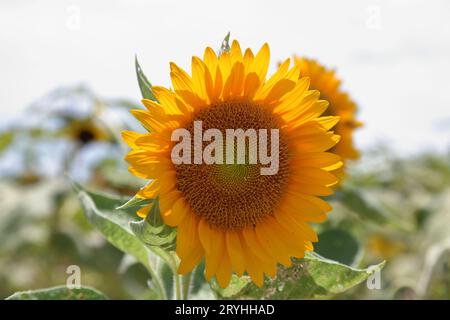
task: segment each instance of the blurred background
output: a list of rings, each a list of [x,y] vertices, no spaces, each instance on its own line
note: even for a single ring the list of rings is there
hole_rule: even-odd
[[[123,129],[142,130],[127,110],[138,107],[140,96],[134,69],[134,55],[138,56],[142,67],[153,84],[170,86],[169,62],[173,61],[188,70],[191,55],[201,55],[206,45],[218,49],[227,31],[245,47],[257,50],[265,41],[271,45],[271,71],[275,70],[277,62],[295,53],[318,59],[327,66],[336,69],[345,89],[359,105],[358,119],[365,125],[355,133],[356,144],[363,157],[349,166],[349,175],[342,188],[332,200],[334,209],[328,222],[318,227],[320,241],[315,250],[326,257],[357,267],[388,261],[381,275],[381,290],[369,290],[364,284],[338,297],[352,299],[450,299],[450,100],[448,75],[450,71],[450,3],[446,1],[268,1],[94,1],[39,1],[19,0],[0,3],[0,144],[0,299],[17,291],[65,284],[67,265],[81,266],[83,284],[96,287],[112,298],[148,298],[146,271],[140,265],[132,263],[87,224],[70,184],[70,179],[94,188],[130,196],[144,183],[128,173],[123,159],[126,149],[118,137]]]

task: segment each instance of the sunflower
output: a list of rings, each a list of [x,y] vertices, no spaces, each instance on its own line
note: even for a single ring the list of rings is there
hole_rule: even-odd
[[[320,91],[320,98],[328,101],[330,105],[324,115],[340,116],[340,121],[333,129],[341,138],[338,144],[330,151],[340,156],[344,162],[347,160],[353,160],[359,158],[359,153],[356,149],[353,142],[353,134],[354,130],[363,124],[356,120],[357,105],[351,99],[348,94],[342,91],[340,87],[341,81],[335,76],[335,71],[326,68],[315,60],[294,56],[294,63],[300,67],[302,77],[310,77],[310,88]],[[342,178],[344,172],[342,166],[335,174]]]
[[[406,247],[401,241],[380,233],[375,233],[370,236],[367,243],[367,251],[371,253],[375,257],[379,259],[390,259],[399,254],[405,251]]]
[[[139,198],[159,198],[160,214],[165,224],[177,228],[176,252],[180,260],[178,272],[182,274],[189,273],[205,257],[205,276],[208,281],[214,276],[221,287],[226,287],[233,272],[240,276],[246,272],[258,286],[262,286],[265,275],[275,276],[277,263],[290,267],[291,257],[302,258],[305,252],[313,250],[312,242],[319,240],[308,222],[322,222],[332,207],[318,196],[327,196],[333,192],[331,187],[339,181],[330,171],[342,165],[338,156],[325,151],[333,147],[340,138],[330,130],[339,120],[338,116],[321,117],[329,103],[319,99],[320,93],[309,89],[308,78],[299,78],[300,67],[290,67],[290,59],[286,60],[270,78],[266,79],[270,56],[268,44],[263,45],[256,55],[248,48],[243,55],[238,41],[233,41],[231,48],[217,56],[211,48],[206,48],[203,59],[193,56],[191,76],[173,63],[169,64],[173,90],[154,86],[152,90],[158,102],[144,99],[145,110],[131,110],[133,114],[149,132],[144,134],[128,131],[122,133],[123,138],[132,149],[125,158],[130,164],[129,171],[139,177],[152,180],[136,194]],[[193,121],[202,120],[204,130],[216,128],[223,132],[227,128],[279,129],[279,171],[272,175],[260,175],[261,164],[174,164],[171,160],[171,150],[174,145],[170,137],[174,129],[182,128],[193,132]],[[150,205],[139,210],[137,214],[144,218],[150,210]]]
[[[68,124],[65,129],[67,134],[69,138],[78,143],[79,145],[84,146],[89,144],[95,141],[107,141],[110,137],[107,131],[103,128],[91,118],[87,118],[85,119],[72,119],[68,120]]]

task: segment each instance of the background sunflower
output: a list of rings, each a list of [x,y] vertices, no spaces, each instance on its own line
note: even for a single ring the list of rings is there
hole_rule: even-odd
[[[84,146],[90,143],[102,141],[106,141],[111,140],[111,136],[105,127],[90,117],[85,119],[69,119],[65,128],[65,131],[68,137],[77,143],[81,146]]]
[[[356,119],[357,111],[357,104],[351,99],[349,95],[340,88],[341,84],[341,80],[336,75],[334,70],[328,69],[315,60],[297,56],[294,56],[294,63],[300,66],[300,70],[301,77],[308,77],[310,80],[310,88],[320,91],[320,98],[329,102],[329,106],[324,115],[340,116],[340,121],[334,128],[335,132],[341,137],[340,141],[330,151],[339,155],[345,161],[359,158],[359,152],[356,148],[353,139],[354,130],[363,124]],[[342,168],[335,173],[340,177],[343,177],[343,168]]]

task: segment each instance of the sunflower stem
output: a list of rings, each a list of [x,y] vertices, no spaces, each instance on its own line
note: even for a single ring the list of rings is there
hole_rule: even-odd
[[[183,283],[183,298],[184,300],[188,300],[190,287],[191,283],[191,277],[192,273],[188,273],[182,277]]]
[[[162,300],[166,300],[168,298],[166,294],[162,283],[160,278],[157,273],[153,270],[153,268],[151,265],[150,260],[147,267],[147,269],[151,276],[151,280],[153,284],[154,284],[159,295]]]
[[[181,300],[182,298],[181,286],[180,282],[180,278],[181,276],[177,274],[175,274],[175,280],[176,296],[176,300]]]
[[[170,253],[167,257],[167,262],[172,270],[175,284],[175,299],[177,300],[181,300],[182,298],[182,293],[181,289],[180,276],[177,271],[178,267],[178,260],[176,255],[175,252],[170,252]]]

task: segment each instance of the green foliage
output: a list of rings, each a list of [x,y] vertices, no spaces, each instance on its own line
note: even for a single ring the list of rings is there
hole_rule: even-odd
[[[205,264],[204,259],[203,259],[200,264],[196,267],[192,273],[191,284],[189,289],[191,294],[195,295],[196,294],[202,289],[202,287],[205,283],[204,272],[205,268]]]
[[[121,205],[115,208],[117,210],[124,210],[133,209],[137,210],[143,207],[152,203],[154,201],[151,199],[143,199],[136,196],[134,196],[127,201]]]
[[[357,269],[322,257],[313,253],[309,253],[301,260],[294,260],[293,264],[290,268],[283,267],[279,267],[278,274],[274,279],[266,278],[263,288],[258,287],[245,277],[240,279],[235,277],[229,287],[223,290],[219,289],[218,291],[221,297],[226,298],[276,299],[298,299],[321,298],[328,297],[345,291],[359,284],[364,281],[375,272],[381,270],[384,266],[384,262],[380,264],[364,269]]]
[[[0,155],[10,146],[13,141],[14,137],[14,133],[11,131],[6,132],[0,133]]]
[[[135,212],[137,207],[141,206],[142,202],[137,199],[126,201],[124,198],[92,191],[85,190],[79,185],[75,185],[79,199],[85,214],[90,223],[105,236],[108,241],[120,250],[134,257],[148,269],[152,279],[150,283],[151,289],[155,290],[159,298],[171,299],[175,297],[181,297],[181,279],[176,272],[177,266],[176,257],[173,251],[176,234],[176,230],[165,225],[160,216],[158,199],[153,200],[152,207],[145,220],[138,218]],[[175,283],[175,296],[173,285]]]
[[[337,190],[334,197],[344,205],[358,215],[363,219],[372,221],[376,223],[383,224],[388,222],[388,219],[384,213],[378,208],[367,201],[363,193],[359,191],[352,189],[348,187],[344,187],[338,190]]]
[[[226,36],[224,38],[221,45],[219,53],[219,57],[222,53],[226,52],[229,52],[231,48],[230,47],[229,41],[230,39],[230,32],[228,32]]]
[[[344,264],[348,265],[352,265],[355,260],[359,250],[359,246],[357,241],[354,236],[347,231],[342,229],[333,228],[325,230],[319,234],[320,241],[314,245],[314,251],[320,255]]]
[[[5,300],[104,300],[108,299],[104,294],[93,288],[87,287],[82,287],[78,289],[70,289],[65,286],[58,286],[54,287],[45,289],[33,290],[15,293],[7,298]]]
[[[145,244],[151,248],[155,247],[159,247],[166,250],[173,250],[175,247],[176,229],[169,227],[165,225],[160,216],[159,207],[159,202],[157,198],[153,203],[151,208],[146,218],[138,222],[130,222],[130,226],[135,235]]]
[[[158,101],[157,100],[153,93],[151,88],[152,86],[150,82],[148,80],[139,64],[138,60],[136,55],[135,60],[135,68],[137,76],[137,78],[140,90],[143,98],[145,99],[149,99],[154,101]]]
[[[133,256],[145,266],[151,268],[149,264],[148,251],[140,240],[134,236],[128,224],[134,219],[131,214],[124,211],[114,211],[114,209],[124,202],[122,198],[115,197],[93,192],[86,193],[80,186],[76,186],[78,197],[87,219],[96,229],[102,233],[109,242],[120,250]]]

